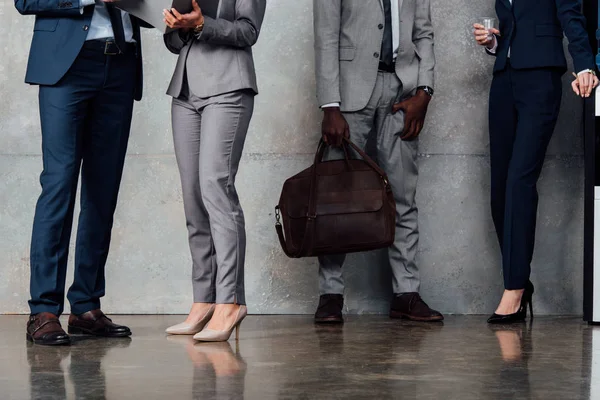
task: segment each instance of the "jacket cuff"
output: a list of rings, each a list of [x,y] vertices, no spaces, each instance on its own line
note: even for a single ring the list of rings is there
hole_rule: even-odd
[[[433,77],[425,76],[419,76],[418,82],[416,87],[418,88],[419,87],[425,86],[435,89],[434,84],[434,79]]]
[[[204,24],[201,32],[195,34],[195,37],[200,41],[206,42],[211,38],[215,36],[217,24],[215,19],[204,16]]]

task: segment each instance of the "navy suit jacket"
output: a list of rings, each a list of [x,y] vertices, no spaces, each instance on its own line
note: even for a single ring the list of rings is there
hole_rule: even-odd
[[[586,69],[596,70],[595,61],[586,30],[585,18],[582,13],[580,0],[513,0],[512,7],[509,0],[496,0],[496,11],[500,22],[499,29],[502,36],[498,38],[497,58],[493,72],[501,71],[506,67],[508,52],[510,46],[510,63],[513,68],[520,69],[555,67],[567,71],[567,64],[563,47],[563,38],[565,33],[569,42],[569,51],[573,59],[576,73]]]
[[[30,84],[47,85],[54,85],[60,81],[72,65],[80,51],[86,39],[94,10],[94,5],[85,7],[83,15],[80,11],[80,0],[15,0],[15,6],[22,15],[35,15],[36,17],[27,70],[25,81]],[[140,26],[149,26],[132,16],[133,36],[137,43],[137,66],[135,99],[140,100],[142,96],[142,87],[143,83]]]

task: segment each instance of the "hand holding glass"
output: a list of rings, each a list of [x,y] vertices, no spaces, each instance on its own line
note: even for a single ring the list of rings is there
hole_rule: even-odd
[[[500,32],[495,28],[497,19],[493,18],[482,18],[482,23],[477,23],[473,24],[474,29],[473,33],[478,44],[491,48],[494,42],[494,34],[499,35]]]

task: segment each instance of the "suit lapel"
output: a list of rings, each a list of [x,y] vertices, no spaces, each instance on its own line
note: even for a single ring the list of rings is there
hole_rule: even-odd
[[[508,0],[499,0],[500,2],[500,3],[504,4],[506,8],[510,10],[512,9],[512,5],[510,1]]]

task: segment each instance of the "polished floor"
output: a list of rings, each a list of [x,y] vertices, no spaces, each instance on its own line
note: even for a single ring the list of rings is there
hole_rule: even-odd
[[[600,327],[590,327],[577,318],[536,318],[532,324],[490,328],[482,316],[449,316],[442,325],[390,320],[383,316],[350,316],[344,326],[314,326],[310,316],[251,316],[243,323],[239,344],[232,340],[228,343],[196,344],[190,337],[166,337],[163,331],[165,327],[180,321],[180,316],[116,316],[114,321],[128,324],[135,335],[130,339],[102,339],[75,337],[72,347],[42,347],[26,343],[24,330],[26,316],[0,316],[0,399],[78,399],[164,399],[171,400],[204,399],[459,399],[600,399]]]

